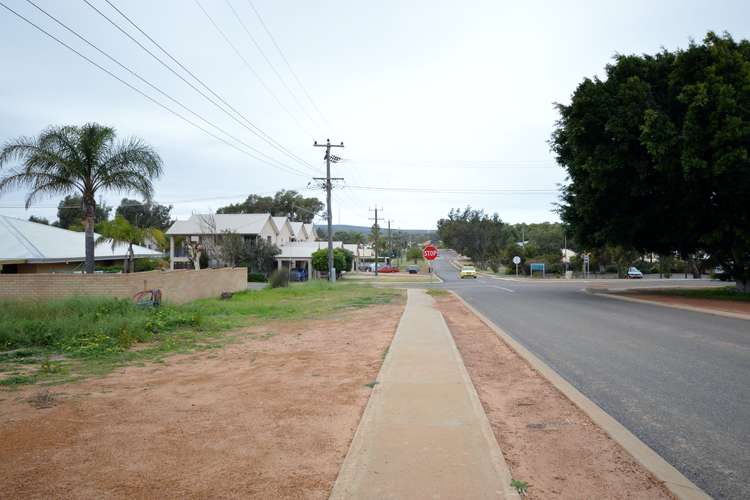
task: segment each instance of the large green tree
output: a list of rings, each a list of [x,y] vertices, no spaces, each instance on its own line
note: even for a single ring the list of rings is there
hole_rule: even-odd
[[[566,168],[571,183],[563,189],[560,211],[562,219],[571,226],[577,241],[590,248],[617,245],[642,252],[654,252],[664,255],[676,253],[686,259],[705,251],[731,272],[740,289],[748,290],[750,274],[750,204],[746,201],[750,188],[750,41],[736,42],[728,35],[709,33],[701,43],[691,43],[687,49],[642,56],[618,56],[606,68],[604,79],[585,79],[576,89],[569,105],[559,105],[560,119],[551,141],[559,163]]]
[[[67,195],[58,203],[57,216],[57,220],[52,224],[57,227],[79,231],[83,231],[84,227],[85,215],[83,205],[83,198],[79,195]],[[112,207],[109,206],[100,198],[96,205],[94,219],[95,224],[108,220]]]
[[[305,197],[296,191],[292,190],[280,190],[273,197],[251,194],[243,203],[232,204],[218,209],[217,213],[223,214],[238,213],[270,213],[275,216],[286,216],[293,220],[309,223],[323,210],[324,204],[315,197]]]
[[[25,201],[27,209],[41,196],[77,194],[81,196],[85,229],[85,272],[94,273],[94,230],[97,194],[107,190],[138,193],[149,201],[153,192],[152,179],[159,176],[162,171],[162,162],[159,156],[150,146],[135,138],[117,142],[115,129],[94,123],[89,123],[82,126],[63,126],[51,127],[41,132],[38,137],[20,137],[6,143],[0,152],[0,168],[13,161],[21,162],[0,175],[0,193],[13,189],[30,188]]]
[[[171,205],[167,206],[149,201],[142,202],[137,200],[132,200],[124,197],[116,210],[116,215],[120,215],[130,222],[132,225],[143,228],[156,228],[164,231],[171,226],[172,222],[170,213],[172,209]]]
[[[481,210],[476,210],[468,207],[462,211],[458,209],[452,209],[447,217],[438,221],[438,234],[445,245],[467,256],[480,266],[489,266],[497,270],[503,248],[515,238],[512,228],[503,222],[497,214],[489,215]]]

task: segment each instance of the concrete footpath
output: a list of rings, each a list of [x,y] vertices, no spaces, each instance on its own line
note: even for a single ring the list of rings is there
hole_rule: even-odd
[[[388,354],[330,497],[334,499],[479,499],[518,498],[510,485],[510,475],[481,404],[443,317],[435,307],[434,300],[422,290],[409,289],[407,304]]]

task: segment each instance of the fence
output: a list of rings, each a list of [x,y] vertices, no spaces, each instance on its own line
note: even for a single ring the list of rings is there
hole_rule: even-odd
[[[55,299],[82,295],[130,298],[139,291],[157,288],[161,289],[163,301],[173,303],[184,303],[203,298],[218,297],[223,292],[237,292],[247,289],[247,268],[221,268],[217,269],[162,271],[154,271],[126,274],[0,274],[0,299]]]

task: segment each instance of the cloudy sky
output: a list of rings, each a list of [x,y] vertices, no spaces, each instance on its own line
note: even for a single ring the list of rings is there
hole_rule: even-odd
[[[496,213],[509,222],[557,220],[552,211],[558,185],[566,179],[546,145],[556,119],[553,102],[567,102],[573,89],[586,76],[599,75],[615,53],[646,53],[683,47],[709,30],[730,32],[735,38],[750,38],[750,3],[743,1],[571,1],[567,2],[443,1],[402,1],[142,0],[109,0],[207,86],[208,90],[178,67],[103,0],[86,0],[192,83],[193,90],[82,0],[33,0],[40,7],[162,92],[155,90],[49,18],[27,0],[0,1],[143,92],[225,141],[218,140],[138,94],[0,6],[0,141],[37,133],[50,124],[78,124],[94,121],[115,127],[120,136],[139,136],[154,146],[164,159],[165,173],[156,183],[156,201],[174,205],[173,215],[184,217],[244,199],[250,193],[270,194],[281,188],[294,189],[326,199],[309,181],[325,172],[321,149],[311,147],[314,140],[344,141],[346,147],[335,152],[345,160],[333,166],[333,175],[346,178],[334,193],[334,223],[368,225],[369,209],[377,206],[396,228],[430,228],[453,207],[472,206]],[[55,219],[57,199],[42,200],[28,211],[23,209],[23,191],[0,195],[0,214],[27,218],[31,213]],[[242,115],[222,111],[196,90],[226,108],[216,95]],[[109,192],[104,198],[115,206],[122,196]]]

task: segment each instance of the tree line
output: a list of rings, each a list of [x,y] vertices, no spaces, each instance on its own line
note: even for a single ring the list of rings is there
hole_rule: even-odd
[[[750,290],[750,137],[750,42],[709,32],[701,43],[693,42],[685,50],[663,51],[652,55],[619,55],[606,67],[604,78],[585,78],[573,93],[570,104],[557,106],[560,117],[550,143],[559,164],[566,169],[570,182],[563,188],[559,214],[577,241],[587,249],[599,249],[612,245],[638,254],[655,253],[665,259],[682,258],[696,272],[708,263],[721,265],[743,291]]]

